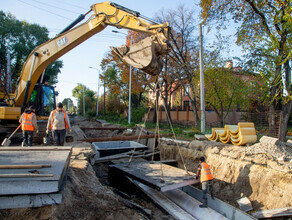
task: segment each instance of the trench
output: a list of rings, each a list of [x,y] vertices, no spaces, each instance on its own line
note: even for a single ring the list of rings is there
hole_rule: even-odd
[[[245,197],[249,199],[253,207],[253,211],[247,212],[250,214],[255,211],[273,209],[292,206],[292,185],[291,181],[292,177],[291,170],[283,168],[286,164],[281,164],[260,154],[258,155],[249,155],[242,148],[231,145],[225,145],[208,141],[193,141],[188,144],[184,143],[179,146],[181,150],[185,165],[189,171],[196,172],[199,162],[199,158],[204,155],[207,159],[207,163],[210,164],[214,178],[214,193],[216,197],[233,206],[239,209],[239,206],[236,200]],[[145,201],[151,204],[152,202],[144,195],[130,182],[123,176],[111,176],[109,170],[109,164],[100,164],[93,166],[97,176],[102,183],[108,185],[129,196],[129,198],[134,198],[138,204],[145,205]],[[177,145],[172,141],[161,141],[160,149],[161,153],[161,160],[176,160],[179,168],[183,169],[184,165],[178,151]],[[269,219],[291,219],[291,217],[275,217]],[[201,184],[196,184],[195,188],[201,188]]]
[[[173,220],[175,219],[164,210],[156,204],[151,200],[135,185],[125,176],[115,172],[112,172],[109,166],[113,163],[100,163],[93,165],[93,169],[95,172],[97,177],[102,184],[111,187],[114,193],[126,200],[131,201],[137,204],[146,209],[151,210],[152,215],[148,219],[158,219]],[[142,210],[137,210],[140,211]]]

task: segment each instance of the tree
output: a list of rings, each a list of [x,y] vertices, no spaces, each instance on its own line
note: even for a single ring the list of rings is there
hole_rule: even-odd
[[[63,106],[64,106],[66,111],[70,112],[74,112],[75,107],[73,102],[71,98],[65,98],[62,102]]]
[[[187,91],[186,86],[191,86],[191,92],[187,92],[187,94],[190,100],[196,123],[198,123],[199,119],[198,112],[198,103],[196,83],[194,83],[194,77],[197,73],[199,61],[198,56],[198,47],[197,43],[198,41],[194,36],[195,27],[196,23],[194,17],[195,11],[188,9],[185,6],[181,5],[175,10],[169,10],[165,13],[163,10],[159,13],[158,18],[160,21],[165,20],[169,22],[171,28],[170,33],[170,40],[169,44],[170,46],[170,50],[168,56],[168,70],[167,77],[165,74],[163,77],[164,85],[161,87],[167,89],[164,93],[165,95],[177,89],[181,86]],[[173,88],[174,82],[177,88]]]
[[[77,98],[78,103],[77,108],[78,106],[78,114],[83,114],[83,89],[85,98],[84,103],[85,101],[85,113],[90,116],[96,115],[93,113],[96,112],[96,102],[95,93],[91,90],[89,89],[85,86],[79,83],[78,84],[72,91],[72,96],[76,98]]]
[[[11,64],[11,72],[13,83],[15,83],[20,74],[23,65],[27,57],[34,48],[39,45],[49,40],[47,28],[39,26],[38,24],[30,24],[24,21],[17,20],[14,16],[10,14],[6,14],[2,11],[0,11],[0,63],[1,83],[2,83],[1,87],[5,85],[7,78],[6,68],[7,64],[7,54],[10,54]],[[46,74],[49,78],[49,84],[53,85],[57,82],[56,79],[62,65],[62,61],[57,61],[52,64],[46,69]]]
[[[230,111],[238,106],[246,110],[248,103],[248,91],[246,83],[239,78],[233,70],[225,68],[211,68],[209,69],[205,69],[204,74],[205,72],[205,79],[206,95],[205,93],[206,103],[207,107],[211,107],[215,111],[218,116],[220,120],[221,126],[224,126],[226,118]]]
[[[255,53],[253,55],[261,58],[265,57],[269,59],[261,59],[266,65],[255,66],[254,69],[261,72],[265,79],[269,81],[269,109],[269,120],[270,130],[275,124],[275,112],[277,108],[281,111],[280,134],[279,139],[283,141],[286,139],[287,126],[292,106],[291,70],[292,38],[292,18],[291,14],[292,10],[292,2],[289,0],[276,0],[278,1],[268,0],[264,1],[260,0],[240,0],[236,1],[228,0],[213,0],[207,1],[201,0],[200,3],[202,10],[201,16],[205,23],[214,23],[214,20],[218,20],[217,27],[223,26],[231,18],[239,24],[237,31],[237,44],[241,45],[245,49]],[[264,61],[269,60],[273,65]],[[284,92],[286,89],[287,95]],[[265,66],[269,67],[268,70]]]
[[[130,66],[126,63],[121,60],[113,51],[109,51],[104,59],[103,59],[101,64],[104,75],[102,78],[111,94],[116,96],[120,98],[124,104],[128,106],[129,94],[129,86]],[[144,100],[143,94],[147,89],[148,85],[153,81],[155,77],[150,76],[144,73],[137,69],[133,68],[132,69],[131,91],[132,97],[132,105],[137,108]],[[126,46],[130,46],[131,44],[139,41],[144,38],[145,38],[145,34],[132,31],[129,31],[127,37],[126,42]]]

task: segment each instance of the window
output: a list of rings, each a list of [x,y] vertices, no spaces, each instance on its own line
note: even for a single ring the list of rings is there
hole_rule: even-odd
[[[53,87],[48,86],[44,86],[43,89],[43,98],[42,96],[43,102],[43,114],[45,115],[49,115],[52,110],[54,110],[55,106],[55,92]]]

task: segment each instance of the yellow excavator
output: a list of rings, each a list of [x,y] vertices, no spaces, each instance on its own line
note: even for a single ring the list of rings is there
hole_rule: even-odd
[[[53,87],[43,84],[40,79],[46,67],[78,45],[85,41],[97,33],[105,29],[108,25],[132,30],[149,34],[149,37],[129,47],[125,46],[118,48],[111,48],[117,53],[120,58],[134,67],[139,69],[150,75],[158,75],[162,68],[161,57],[167,53],[168,34],[169,26],[167,22],[162,24],[155,22],[139,13],[112,2],[104,2],[92,5],[90,10],[86,13],[81,15],[63,30],[60,34],[39,46],[34,49],[28,57],[24,65],[20,76],[17,82],[15,93],[0,93],[0,118],[1,124],[0,129],[0,133],[7,132],[6,128],[17,127],[15,122],[19,119],[26,107],[33,104],[36,108],[36,113],[39,119],[45,119],[55,107],[55,92]],[[77,26],[76,25],[84,19],[86,15],[90,15],[87,21]]]

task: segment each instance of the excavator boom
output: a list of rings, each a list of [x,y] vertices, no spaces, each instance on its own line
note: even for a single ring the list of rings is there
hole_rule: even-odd
[[[123,60],[149,74],[156,75],[161,71],[162,65],[160,58],[161,55],[166,54],[167,50],[168,32],[168,23],[159,24],[150,22],[148,18],[144,19],[139,13],[126,8],[111,2],[105,2],[92,5],[91,8],[92,14],[86,22],[74,28],[69,27],[57,36],[34,49],[28,57],[23,67],[15,94],[15,98],[11,99],[9,105],[12,105],[24,108],[27,103],[30,96],[37,81],[47,66],[69,51],[89,38],[102,30],[109,25],[114,27],[128,29],[149,34],[151,36],[141,42],[134,45],[123,52],[118,48],[114,49]]]

